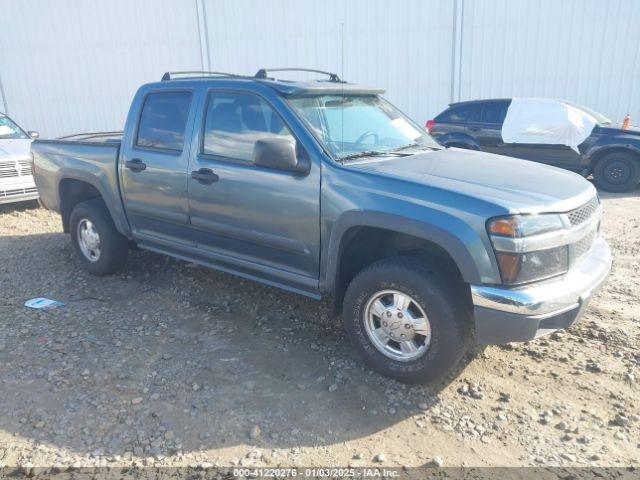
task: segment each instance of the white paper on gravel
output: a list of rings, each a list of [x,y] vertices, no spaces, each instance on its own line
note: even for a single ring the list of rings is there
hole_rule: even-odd
[[[504,143],[544,144],[567,145],[579,154],[578,147],[591,133],[597,122],[596,118],[589,114],[559,100],[528,98],[513,98],[507,112],[502,128],[502,138]]]

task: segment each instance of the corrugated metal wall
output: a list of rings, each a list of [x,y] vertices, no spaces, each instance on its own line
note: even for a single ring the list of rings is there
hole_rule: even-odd
[[[387,88],[387,97],[420,123],[438,113],[452,100],[510,96],[547,96],[564,98],[582,103],[618,120],[628,111],[636,119],[640,118],[640,95],[633,87],[640,75],[640,0],[521,0],[326,0],[135,0],[44,0],[25,2],[0,0],[0,79],[8,112],[27,129],[37,129],[46,137],[83,131],[121,129],[132,94],[141,83],[157,80],[165,70],[210,69],[252,74],[261,66],[306,66],[336,71],[349,80]]]
[[[25,128],[39,130],[45,137],[97,130],[121,130],[131,98],[140,84],[160,77],[167,67],[178,69],[200,67],[201,61],[196,6],[194,2],[178,2],[170,0],[102,1],[58,0],[22,1],[0,0],[0,74],[4,87],[9,114]]]
[[[405,0],[400,3],[388,0],[337,0],[321,1],[275,0],[265,1],[246,0],[233,2],[221,1],[209,1],[205,2],[211,65],[226,71],[254,74],[259,66],[305,66],[338,72],[346,80],[386,88],[386,97],[423,124],[426,112],[445,107],[450,100],[452,28],[454,2],[438,0]]]
[[[640,77],[640,0],[536,0],[520,1],[498,0],[474,0],[464,2],[463,15],[460,95],[461,99],[520,96],[535,96],[567,99],[589,107],[619,121],[629,112],[637,124],[640,119],[640,89],[637,82]]]

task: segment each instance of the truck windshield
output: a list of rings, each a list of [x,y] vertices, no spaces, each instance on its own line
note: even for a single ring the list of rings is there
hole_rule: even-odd
[[[6,116],[0,113],[0,139],[24,139],[29,137],[22,130],[22,129],[16,125],[13,121]]]
[[[356,157],[380,155],[411,148],[430,147],[440,147],[437,143],[423,130],[389,103],[375,95],[317,95],[313,96],[288,97],[289,102],[302,117],[335,159],[340,160]]]
[[[608,118],[602,114],[583,106],[569,101],[563,100],[562,102],[569,105],[590,115],[594,117],[598,124],[607,125],[613,122]]]

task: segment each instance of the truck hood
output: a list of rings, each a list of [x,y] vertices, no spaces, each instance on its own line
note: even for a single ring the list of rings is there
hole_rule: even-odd
[[[487,153],[455,148],[434,150],[403,157],[371,157],[358,162],[346,163],[346,167],[394,178],[413,183],[446,190],[491,203],[511,213],[530,213],[567,211],[582,205],[597,194],[592,184],[579,175],[565,170],[534,162]]]
[[[617,135],[624,134],[622,135],[640,136],[640,126],[631,125],[626,129],[622,129],[622,124],[617,123],[615,124],[608,124],[600,126],[600,133],[604,134],[613,135]]]
[[[0,160],[13,159],[15,160],[30,159],[30,147],[32,140],[30,139],[0,139]]]

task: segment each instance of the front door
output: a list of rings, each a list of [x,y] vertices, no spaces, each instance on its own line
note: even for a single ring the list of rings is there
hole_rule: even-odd
[[[188,182],[190,220],[199,250],[218,264],[249,275],[253,272],[262,279],[311,289],[316,287],[319,274],[320,168],[318,163],[311,161],[311,171],[306,175],[254,166],[253,151],[256,140],[272,137],[284,137],[295,138],[281,117],[263,97],[248,92],[210,90],[202,117],[199,138],[194,144]],[[298,144],[298,154],[305,154]]]
[[[575,168],[580,164],[580,154],[575,151],[570,147],[565,145],[531,144],[518,144],[516,157],[524,159],[534,161],[568,169]]]
[[[188,237],[187,173],[189,154],[188,144],[184,143],[188,124],[192,124],[191,114],[192,92],[184,90],[164,90],[148,93],[145,97],[136,129],[136,133],[128,145],[122,144],[122,153],[119,165],[124,203],[134,238],[142,242],[151,241],[191,243]]]

